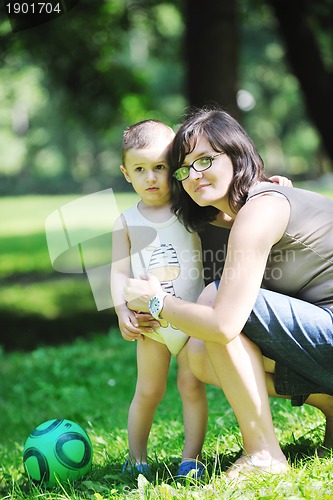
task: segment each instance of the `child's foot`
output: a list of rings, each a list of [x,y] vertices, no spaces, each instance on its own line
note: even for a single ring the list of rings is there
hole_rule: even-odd
[[[202,463],[197,460],[193,459],[188,459],[190,460],[183,461],[180,465],[177,472],[177,479],[186,478],[191,478],[196,479],[198,480],[203,478],[205,474],[205,467]]]
[[[267,460],[263,460],[259,458],[255,455],[249,456],[243,455],[237,459],[232,466],[228,469],[226,473],[229,479],[242,479],[245,475],[259,473],[281,474],[287,472],[290,468],[288,463],[286,459],[278,460],[271,459]]]
[[[144,462],[142,463],[131,464],[128,460],[126,460],[122,468],[122,473],[124,474],[128,474],[134,476],[139,475],[137,474],[142,474],[147,477],[147,478],[151,476],[151,470],[148,464]]]

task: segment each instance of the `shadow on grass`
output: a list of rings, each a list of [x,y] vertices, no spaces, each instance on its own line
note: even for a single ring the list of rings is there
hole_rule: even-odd
[[[92,333],[101,333],[108,332],[110,328],[117,325],[115,311],[110,309],[105,311],[81,311],[80,314],[65,316],[53,320],[42,317],[37,314],[21,314],[4,311],[0,313],[1,330],[0,337],[0,344],[5,351],[10,351],[14,350],[27,351],[35,349],[37,347],[49,345],[58,345],[73,341],[79,337],[86,337]]]
[[[122,463],[111,463],[105,466],[95,466],[84,482],[85,487],[100,485],[106,486],[109,488],[121,489],[125,487],[129,489],[137,489],[138,485],[138,478],[139,474],[122,473]],[[154,462],[150,463],[151,471],[148,480],[154,484],[172,484],[176,482],[190,484],[197,484],[197,480],[185,478],[181,479],[176,477],[179,463],[176,459],[169,462]],[[209,458],[205,461],[206,471],[205,478],[199,482],[208,483],[214,477],[223,476],[227,470],[237,459],[241,454],[241,450],[237,453],[223,454]],[[287,457],[290,464],[297,466],[300,460],[312,459],[316,452],[313,442],[298,442],[290,444],[283,448],[283,451]]]

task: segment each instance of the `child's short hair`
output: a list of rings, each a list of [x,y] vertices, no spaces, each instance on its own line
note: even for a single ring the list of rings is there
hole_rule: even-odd
[[[144,120],[128,127],[123,133],[122,150],[122,164],[125,165],[125,157],[127,152],[131,149],[143,149],[151,146],[156,137],[161,135],[170,136],[170,142],[174,136],[174,132],[171,127],[158,120],[148,119],[149,120]]]

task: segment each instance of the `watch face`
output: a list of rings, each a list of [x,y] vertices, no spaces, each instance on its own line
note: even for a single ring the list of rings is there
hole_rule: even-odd
[[[163,308],[163,304],[164,298],[167,294],[166,293],[162,293],[160,294],[152,297],[149,301],[149,311],[152,316],[159,321],[162,327],[166,327],[169,323],[165,320],[164,320],[159,316]]]
[[[160,310],[160,302],[158,298],[157,297],[153,297],[149,305],[151,310],[151,313],[154,314],[158,313]]]

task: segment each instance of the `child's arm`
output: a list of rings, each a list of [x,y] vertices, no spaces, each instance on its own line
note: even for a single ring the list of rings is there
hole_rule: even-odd
[[[292,181],[288,178],[283,176],[275,175],[273,176],[271,176],[270,179],[273,183],[283,186],[289,187],[293,187]]]
[[[111,291],[113,302],[118,319],[119,328],[124,339],[130,341],[141,339],[142,337],[136,317],[136,313],[128,308],[124,299],[124,289],[128,279],[131,275],[130,248],[130,243],[128,235],[127,226],[124,217],[120,216],[116,221],[113,229],[112,240],[112,256],[111,279]]]

